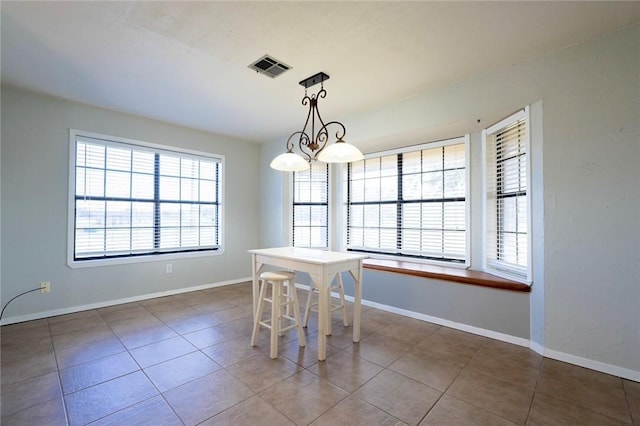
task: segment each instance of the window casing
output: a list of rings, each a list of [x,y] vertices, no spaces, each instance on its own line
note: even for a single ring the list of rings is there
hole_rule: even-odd
[[[343,194],[345,213],[346,249],[381,255],[406,257],[427,261],[444,261],[450,264],[468,265],[468,154],[468,136],[454,139],[369,155],[364,160],[345,165]]]
[[[71,130],[71,156],[70,177],[69,262],[71,266],[90,266],[94,261],[118,263],[125,261],[141,260],[142,256],[165,254],[200,255],[222,251],[222,215],[223,157],[149,144],[141,142]]]
[[[327,163],[315,161],[310,164],[309,170],[292,173],[292,221],[291,244],[296,247],[321,248],[328,248],[329,198],[329,168]]]
[[[526,108],[483,131],[484,178],[484,268],[487,272],[523,282],[531,283],[531,256],[530,233],[531,213],[530,209],[529,122],[529,109]]]

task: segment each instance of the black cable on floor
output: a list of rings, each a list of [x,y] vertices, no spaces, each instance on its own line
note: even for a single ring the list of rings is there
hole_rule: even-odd
[[[5,304],[0,313],[0,319],[1,321],[4,312],[7,307],[12,301],[21,296],[27,294],[31,292],[40,290],[40,287],[37,288],[33,289],[32,289],[19,294],[18,295],[14,297]]]

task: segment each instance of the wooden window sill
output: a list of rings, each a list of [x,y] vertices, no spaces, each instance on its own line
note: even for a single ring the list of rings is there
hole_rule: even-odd
[[[442,280],[473,285],[502,289],[520,292],[530,292],[531,289],[529,285],[495,276],[484,272],[411,262],[383,259],[365,259],[363,262],[363,268],[374,270]]]

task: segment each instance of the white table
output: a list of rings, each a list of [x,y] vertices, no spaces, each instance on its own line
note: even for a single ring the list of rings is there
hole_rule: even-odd
[[[310,273],[309,274],[319,291],[318,312],[318,358],[321,362],[326,359],[326,336],[329,329],[330,318],[328,314],[329,296],[328,287],[335,276],[343,272],[349,272],[355,281],[354,298],[353,329],[353,342],[359,342],[360,338],[361,305],[362,285],[362,260],[368,257],[365,255],[295,247],[274,248],[248,250],[252,257],[254,318],[256,313],[259,290],[259,277],[264,265],[271,265],[279,268]]]

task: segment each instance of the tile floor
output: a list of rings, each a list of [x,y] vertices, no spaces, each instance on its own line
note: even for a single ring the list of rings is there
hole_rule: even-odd
[[[640,384],[549,359],[544,359],[531,350],[390,313],[364,307],[361,343],[351,343],[351,328],[344,328],[337,313],[326,362],[317,363],[315,339],[317,324],[309,324],[307,348],[299,348],[294,330],[282,337],[277,361],[269,358],[268,330],[263,328],[257,348],[249,347],[252,307],[250,282],[1,327],[1,424],[6,425],[308,425],[516,425],[607,425],[640,424]],[[299,290],[300,299],[304,301],[307,293]]]

